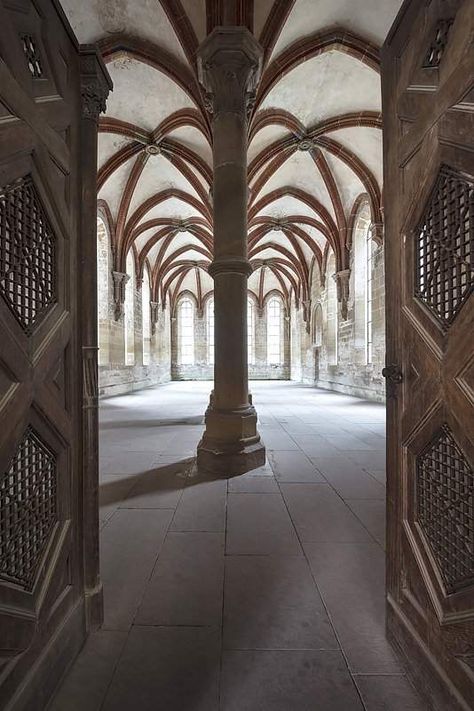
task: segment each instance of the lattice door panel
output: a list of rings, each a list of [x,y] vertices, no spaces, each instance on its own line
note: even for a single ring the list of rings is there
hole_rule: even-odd
[[[446,424],[435,435],[432,441],[417,458],[416,467],[416,518],[430,547],[445,584],[446,591],[450,593],[474,584],[474,472]]]
[[[474,289],[474,182],[446,166],[442,166],[422,217],[415,231],[415,295],[436,317],[443,327],[450,326]]]
[[[54,527],[58,520],[57,509],[57,464],[55,455],[34,429],[30,426],[26,431],[7,470],[0,479],[0,578],[15,583],[29,591],[33,587],[37,570]]]
[[[56,239],[52,228],[30,175],[0,189],[0,293],[24,331],[29,335],[56,300],[57,283],[56,278]]]

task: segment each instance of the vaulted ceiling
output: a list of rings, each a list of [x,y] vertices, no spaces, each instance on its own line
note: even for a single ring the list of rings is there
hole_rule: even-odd
[[[248,284],[261,305],[267,293],[277,289],[287,300],[293,290],[298,301],[308,298],[310,273],[315,262],[323,269],[330,248],[335,253],[337,270],[347,269],[352,221],[360,203],[369,202],[372,222],[380,225],[382,176],[379,50],[402,0],[170,0],[61,0],[80,43],[98,42],[114,84],[105,115],[100,119],[98,194],[100,212],[106,219],[112,242],[116,270],[125,271],[126,254],[132,248],[138,274],[149,268],[154,300],[174,304],[184,289],[193,292],[200,303],[213,286],[206,269],[212,258],[212,134],[196,72],[196,49],[215,25],[247,25],[264,48],[264,67],[249,127],[248,167],[249,185],[249,257],[254,268]]]

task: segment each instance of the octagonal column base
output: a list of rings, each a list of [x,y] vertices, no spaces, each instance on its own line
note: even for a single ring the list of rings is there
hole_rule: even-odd
[[[256,428],[257,417],[256,412],[252,405],[236,410],[215,410],[211,403],[206,413],[206,430],[197,448],[197,462],[198,470],[226,478],[245,473],[264,465],[266,456],[265,447]]]

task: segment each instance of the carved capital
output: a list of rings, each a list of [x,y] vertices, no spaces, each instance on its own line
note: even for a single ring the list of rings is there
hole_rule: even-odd
[[[116,271],[112,271],[113,283],[113,292],[115,308],[114,313],[114,317],[117,322],[124,315],[125,288],[126,284],[130,278],[128,274]]]
[[[204,41],[198,49],[198,72],[199,80],[206,92],[204,98],[206,109],[215,116],[221,113],[231,112],[246,118],[254,105],[257,85],[259,80],[262,66],[263,50],[252,34],[244,27],[216,27]]]
[[[377,222],[379,223],[372,222],[369,227],[369,230],[371,234],[371,237],[377,244],[382,245],[383,241],[384,226],[382,222]]]
[[[90,119],[97,123],[100,113],[105,112],[106,108],[106,101],[109,93],[113,87],[112,81],[99,52],[95,45],[82,45],[80,48],[80,55],[82,114],[83,118]]]
[[[337,299],[340,304],[342,320],[347,320],[348,312],[349,284],[351,269],[344,269],[332,275],[336,282],[337,292]]]

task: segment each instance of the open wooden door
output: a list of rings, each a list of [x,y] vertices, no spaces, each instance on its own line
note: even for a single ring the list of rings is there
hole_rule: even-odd
[[[81,52],[58,5],[52,0],[0,0],[0,708],[5,709],[43,709],[56,683],[81,646],[91,621],[89,596],[99,595],[96,537],[85,551],[85,543],[97,522],[91,518],[90,478],[97,452],[90,449],[91,427],[86,405],[93,405],[96,389],[94,352],[85,335],[95,322],[94,300],[86,297],[81,273],[89,267],[87,249],[95,255],[95,226],[86,231],[87,224],[95,225],[96,217],[93,199],[84,208],[84,196],[95,196],[95,154],[87,163],[82,155],[85,138],[98,132],[94,117],[86,114],[100,111],[100,82],[94,68],[101,65],[92,48]],[[89,591],[91,574],[87,564],[92,557],[95,568],[95,591]],[[93,210],[89,220],[82,211]]]
[[[450,711],[474,709],[474,206],[474,3],[470,0],[406,0],[383,48],[382,67],[385,177],[387,316],[388,473],[387,622],[390,636],[407,657],[410,671],[435,710]]]

